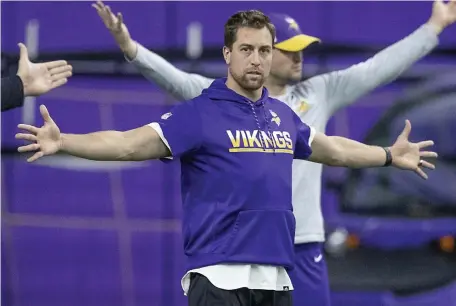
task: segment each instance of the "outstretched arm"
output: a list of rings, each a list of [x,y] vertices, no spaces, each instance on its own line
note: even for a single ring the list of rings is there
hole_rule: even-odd
[[[150,81],[156,83],[163,89],[179,100],[188,100],[200,95],[203,89],[209,87],[213,80],[197,74],[188,73],[178,69],[162,57],[155,53],[147,49],[131,38],[128,29],[123,21],[123,17],[121,13],[113,14],[109,6],[104,4],[100,1],[96,2],[98,3],[91,5],[97,10],[98,14],[124,54],[127,60],[135,66],[141,73],[146,78]]]
[[[204,89],[209,87],[214,80],[198,74],[188,73],[177,68],[161,56],[147,49],[137,42],[133,42],[137,47],[137,54],[130,62],[140,71],[142,75],[150,81],[156,83],[164,90],[170,94],[176,99],[182,101],[192,99],[201,94]]]
[[[6,77],[1,79],[1,111],[3,112],[14,108],[21,107],[24,101],[24,92],[22,80],[19,76],[12,76],[10,77]]]
[[[40,128],[29,125],[21,124],[17,127],[29,133],[17,133],[15,137],[32,143],[18,148],[18,152],[36,152],[33,156],[28,159],[28,162],[32,162],[46,155],[50,155],[60,152],[87,159],[101,161],[139,161],[153,159],[157,159],[170,156],[170,152],[156,131],[149,126],[145,126],[135,129],[123,132],[117,131],[104,131],[80,135],[59,133],[61,132],[49,113],[45,106],[41,104],[40,111],[44,121],[44,125]]]
[[[434,2],[432,15],[428,22],[406,37],[376,54],[364,62],[354,65],[344,70],[336,71],[314,77],[303,83],[310,87],[316,95],[319,95],[321,100],[328,103],[328,111],[330,116],[339,109],[349,104],[354,102],[360,97],[380,86],[384,85],[393,81],[397,78],[406,70],[415,63],[431,52],[438,45],[438,36],[442,30],[456,21],[456,0],[450,0],[448,3],[438,0]]]
[[[427,175],[421,168],[435,169],[434,165],[422,159],[425,158],[436,158],[438,153],[420,150],[433,145],[432,141],[424,141],[417,143],[412,143],[407,140],[411,130],[411,123],[407,120],[403,131],[395,143],[392,147],[385,148],[367,145],[350,139],[334,136],[327,136],[322,133],[316,133],[311,144],[312,153],[309,159],[311,161],[324,164],[331,166],[337,166],[353,168],[362,168],[379,167],[391,165],[400,169],[414,171],[424,179],[427,179]]]
[[[87,159],[103,161],[139,161],[162,158],[170,156],[170,152],[159,136],[157,132],[149,126],[145,126],[135,129],[122,132],[118,131],[104,131],[87,134],[78,135],[74,134],[61,134],[61,140],[60,151],[70,155]]]
[[[406,121],[404,129],[392,146],[387,148],[366,145],[346,138],[329,136],[319,132],[303,123],[297,115],[293,113],[295,123],[297,130],[297,136],[294,154],[294,158],[306,160],[331,166],[347,167],[352,168],[365,168],[386,166],[391,165],[400,169],[414,171],[423,178],[427,180],[427,176],[421,168],[422,167],[434,169],[434,165],[422,159],[425,158],[433,158],[437,157],[437,153],[429,151],[422,151],[422,149],[433,145],[433,141],[424,141],[417,143],[413,143],[409,142],[408,138],[411,131],[411,125],[409,121]]]

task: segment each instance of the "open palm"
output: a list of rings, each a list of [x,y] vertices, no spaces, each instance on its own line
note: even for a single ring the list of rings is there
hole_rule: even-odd
[[[413,171],[415,172],[424,179],[428,178],[427,174],[423,171],[422,167],[430,169],[435,169],[435,166],[429,162],[422,159],[425,158],[437,158],[437,152],[427,151],[421,151],[424,149],[433,145],[433,141],[429,140],[413,143],[408,140],[411,130],[411,124],[409,120],[406,120],[404,129],[397,139],[393,146],[392,145],[391,150],[393,161],[393,166],[400,169]]]
[[[20,75],[23,80],[24,86],[28,96],[35,96],[40,95],[48,91],[52,88],[52,83],[51,76],[46,67],[42,64],[36,64],[29,61],[21,59],[19,65],[18,75]]]
[[[67,63],[66,61],[62,60],[40,63],[34,63],[30,61],[27,48],[24,44],[20,43],[18,45],[20,49],[20,56],[17,74],[21,79],[24,87],[24,96],[38,96],[67,83],[68,79],[72,74],[72,66]]]
[[[46,155],[51,155],[57,153],[61,146],[60,130],[49,114],[47,108],[42,104],[39,109],[44,121],[44,125],[40,128],[31,125],[19,124],[18,127],[19,128],[30,133],[20,133],[16,134],[16,139],[26,140],[32,144],[25,145],[18,148],[18,152],[35,152],[35,154],[26,161],[32,162]]]
[[[118,45],[122,48],[126,47],[131,41],[131,37],[127,27],[126,26],[123,21],[123,17],[121,13],[117,13],[117,16],[111,11],[110,6],[106,5],[101,1],[97,1],[97,3],[91,5],[97,10],[98,14],[102,20],[106,27],[111,33],[114,37]]]

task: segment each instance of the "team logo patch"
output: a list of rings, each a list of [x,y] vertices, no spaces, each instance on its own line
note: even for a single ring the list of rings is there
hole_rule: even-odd
[[[278,116],[274,111],[270,110],[270,112],[272,116],[271,122],[274,122],[278,125],[276,126],[280,126],[281,122],[281,120]]]
[[[172,116],[172,114],[173,113],[169,112],[164,114],[161,116],[161,119],[165,120]]]
[[[298,108],[298,112],[305,112],[309,110],[310,106],[307,102],[308,101],[302,100],[299,104]]]
[[[299,30],[299,26],[295,20],[289,17],[288,17],[285,19],[286,21],[289,25],[289,29]]]

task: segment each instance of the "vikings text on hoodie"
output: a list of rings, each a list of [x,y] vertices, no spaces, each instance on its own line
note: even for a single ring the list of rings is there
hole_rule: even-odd
[[[263,89],[262,97],[255,103],[226,87],[226,78],[216,80],[200,96],[178,105],[156,122],[150,124],[158,133],[170,150],[173,158],[181,161],[181,188],[183,204],[183,225],[184,247],[188,270],[221,263],[237,263],[282,266],[288,269],[293,268],[295,221],[292,211],[292,163],[294,158],[307,159],[311,153],[310,145],[315,130],[304,124],[286,104],[269,97],[267,89]]]

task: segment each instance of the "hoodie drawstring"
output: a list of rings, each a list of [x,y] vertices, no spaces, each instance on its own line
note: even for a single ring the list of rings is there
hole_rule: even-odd
[[[249,102],[246,102],[250,104],[258,129],[260,136],[260,140],[263,151],[267,151],[265,145],[266,141],[264,139],[261,126],[257,115],[254,107],[253,103]],[[275,155],[276,149],[276,144],[272,134],[271,129],[266,113],[266,109],[264,105],[264,102],[261,102],[261,106],[263,109],[264,114],[264,118],[266,122],[267,131],[266,131],[273,144],[273,151]]]

